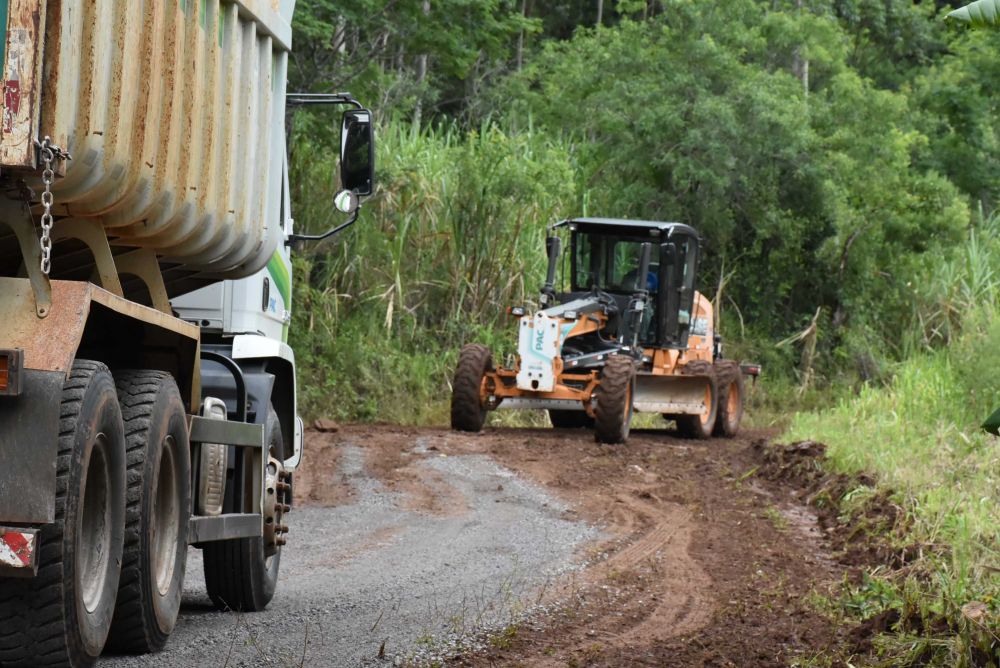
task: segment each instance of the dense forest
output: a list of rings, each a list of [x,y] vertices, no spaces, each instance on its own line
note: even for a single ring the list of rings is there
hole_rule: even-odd
[[[323,357],[331,336],[353,343],[350,356],[338,345],[322,366],[332,370],[324,384],[309,384],[320,397],[335,388],[340,416],[373,419],[388,378],[411,382],[415,408],[427,408],[447,385],[439,362],[469,338],[490,336],[508,304],[533,298],[539,282],[544,226],[560,218],[583,214],[683,221],[700,229],[707,243],[701,290],[716,299],[726,339],[780,377],[808,372],[818,383],[886,380],[895,361],[953,337],[965,314],[964,303],[979,303],[990,281],[983,274],[956,281],[962,247],[991,216],[1000,186],[1000,155],[993,123],[1000,39],[991,33],[951,30],[941,21],[946,4],[898,0],[594,2],[412,2],[303,0],[297,10],[292,89],[315,91],[351,90],[379,115],[379,195],[364,211],[358,229],[329,244],[304,249],[301,271],[311,289],[298,295],[311,306],[297,311],[317,338],[298,341]],[[299,226],[318,231],[329,223],[336,121],[327,113],[295,118],[293,164]],[[796,345],[774,346],[815,322],[816,356],[804,361]],[[387,350],[406,352],[407,359],[386,360]]]
[[[542,280],[544,227],[562,218],[586,214],[679,221],[693,225],[704,235],[706,254],[699,287],[714,302],[731,355],[762,362],[766,372],[755,398],[758,422],[789,429],[787,437],[824,439],[836,471],[874,473],[910,519],[893,529],[899,542],[927,547],[917,568],[847,584],[836,613],[863,619],[892,609],[902,613],[880,655],[885,665],[976,665],[977,646],[996,641],[997,623],[983,639],[961,614],[969,601],[984,600],[997,620],[1000,451],[976,426],[1000,400],[1000,326],[994,325],[998,297],[1000,150],[996,120],[1000,86],[1000,34],[948,26],[949,2],[891,0],[297,0],[291,90],[314,92],[350,91],[374,110],[378,121],[378,193],[365,205],[357,226],[330,242],[298,249],[294,334],[305,413],[349,420],[444,423],[456,350],[467,341],[487,342],[501,356],[514,344],[505,308],[535,300]],[[299,231],[319,232],[331,225],[339,120],[327,112],[301,111],[292,120],[292,183]],[[882,488],[852,495],[853,508],[886,500]]]

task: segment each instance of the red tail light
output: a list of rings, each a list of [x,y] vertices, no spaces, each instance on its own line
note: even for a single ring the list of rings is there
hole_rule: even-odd
[[[21,390],[21,375],[22,353],[20,349],[6,350],[0,350],[0,396],[16,396],[20,394]]]

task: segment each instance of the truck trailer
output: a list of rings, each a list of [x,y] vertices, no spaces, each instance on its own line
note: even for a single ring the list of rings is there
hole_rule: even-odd
[[[303,427],[297,413],[294,353],[287,343],[291,314],[291,247],[298,241],[325,238],[356,221],[360,200],[373,192],[374,144],[371,113],[348,94],[286,95],[293,0],[5,0],[0,9],[4,93],[0,123],[0,666],[88,666],[108,647],[127,654],[161,650],[178,618],[189,544],[202,549],[207,592],[219,610],[261,611],[273,597],[293,499],[294,471],[302,459]],[[333,203],[346,220],[327,234],[308,236],[293,233],[285,129],[289,108],[308,105],[342,105],[340,191]]]

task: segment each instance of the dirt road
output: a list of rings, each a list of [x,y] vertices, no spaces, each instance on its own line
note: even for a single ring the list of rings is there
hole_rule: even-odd
[[[108,658],[102,666],[270,665],[344,666],[422,664],[439,661],[456,665],[607,666],[785,666],[793,659],[821,654],[840,639],[840,633],[815,613],[807,598],[842,576],[821,539],[814,517],[780,489],[763,487],[754,476],[753,438],[699,442],[676,439],[667,432],[634,432],[627,447],[598,446],[587,431],[490,430],[480,435],[456,434],[446,430],[362,426],[308,436],[306,468],[296,479],[297,506],[289,519],[292,530],[276,598],[266,612],[252,615],[217,614],[210,608],[200,576],[198,552],[192,551],[183,615],[165,653],[156,656]]]

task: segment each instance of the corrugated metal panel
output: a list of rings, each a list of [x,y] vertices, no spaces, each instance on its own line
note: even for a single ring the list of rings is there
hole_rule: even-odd
[[[263,267],[281,241],[280,184],[284,158],[284,95],[293,0],[85,0],[15,0],[45,7],[40,136],[48,135],[74,156],[54,188],[57,216],[100,219],[115,246],[150,248],[178,275],[210,279],[245,276]],[[53,267],[59,267],[57,247]]]
[[[38,100],[38,77],[40,70],[40,61],[38,57],[40,38],[44,31],[44,3],[37,0],[8,0],[3,7],[6,41],[4,49],[3,78],[3,112],[0,124],[0,164],[18,167],[34,167],[35,157],[34,138],[37,133],[39,105]]]

